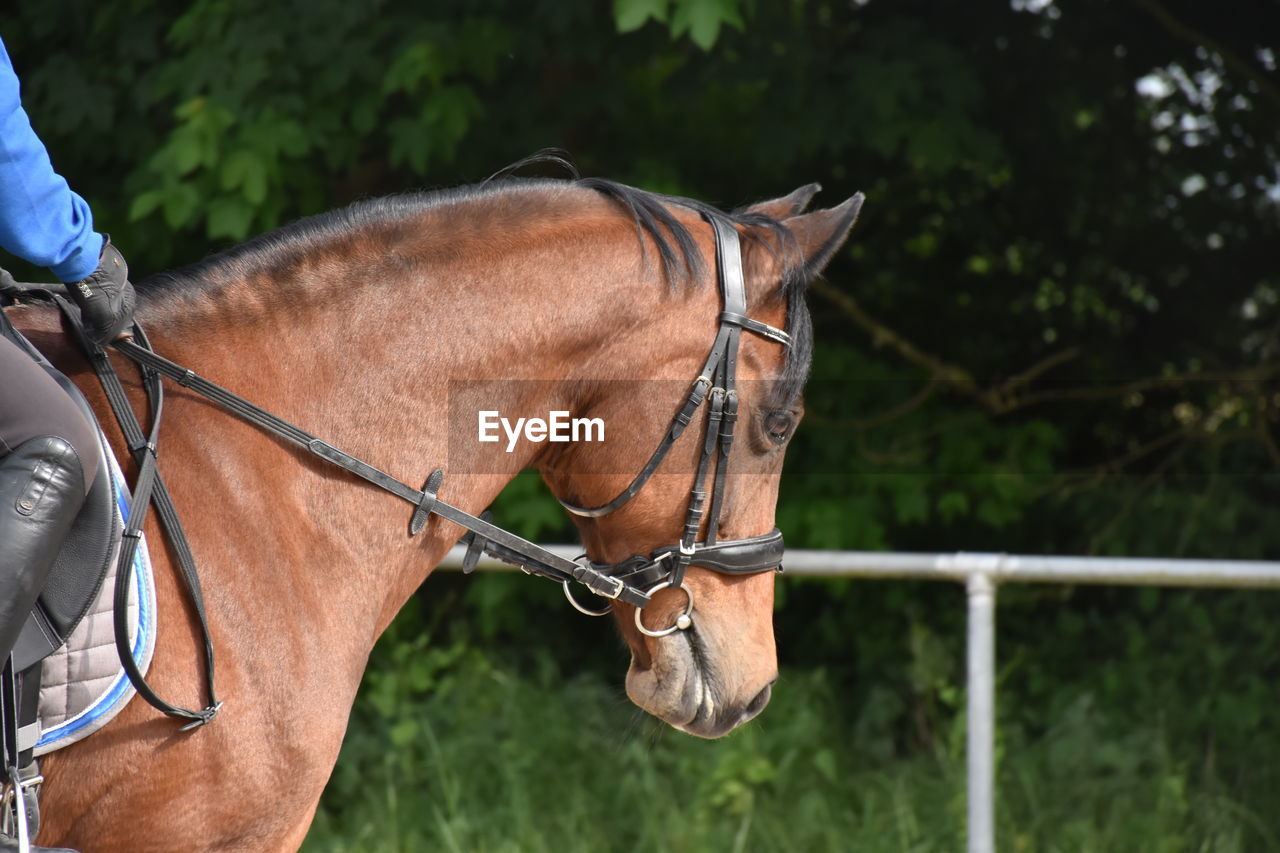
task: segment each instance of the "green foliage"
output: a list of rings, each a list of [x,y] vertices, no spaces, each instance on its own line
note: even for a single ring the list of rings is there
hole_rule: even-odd
[[[640,28],[651,18],[659,22],[668,23],[671,37],[677,39],[687,33],[693,42],[705,51],[712,50],[718,38],[721,26],[727,24],[740,30],[744,28],[743,18],[739,10],[740,0],[615,0],[614,7],[617,30],[621,33],[630,32]]]
[[[273,225],[371,195],[474,181],[546,145],[568,149],[584,171],[731,207],[820,179],[825,205],[866,190],[862,222],[811,295],[817,347],[804,424],[789,449],[777,518],[793,547],[1279,558],[1280,298],[1275,163],[1280,162],[1274,10],[1177,0],[1075,5],[703,0],[412,2],[405,0],[197,0],[176,13],[152,0],[86,5],[75,0],[20,0],[3,25],[31,116],[59,166],[127,254],[136,275],[190,260]],[[721,744],[696,744],[632,721],[616,691],[616,639],[607,627],[568,615],[554,585],[507,576],[433,579],[422,599],[424,629],[395,631],[377,655],[313,849],[505,849],[581,845],[685,849],[959,849],[963,608],[956,588],[921,584],[781,582],[777,626],[785,676],[762,722]],[[1277,847],[1277,637],[1271,594],[1006,587],[1000,594],[1002,829],[1011,850],[1257,850]],[[567,542],[574,531],[536,478],[522,474],[494,506],[498,519],[526,536]],[[650,802],[652,819],[607,823]]]
[[[103,183],[111,197],[92,200],[99,214],[128,210],[113,230],[126,237],[163,228],[217,240],[239,240],[301,214],[318,212],[333,203],[329,189],[312,176],[362,168],[371,156],[421,179],[432,162],[451,160],[484,109],[474,83],[492,78],[499,60],[511,47],[514,36],[498,19],[481,15],[432,17],[415,8],[390,9],[378,1],[257,4],[241,0],[199,0],[169,22],[155,15],[110,58],[121,76],[133,76],[128,88],[106,94],[116,124],[131,125],[120,140],[145,136],[148,144],[127,154],[128,164]],[[76,151],[75,139],[84,132],[83,115],[60,99],[84,97],[67,83],[67,76],[86,70],[50,62],[25,75],[26,89],[54,102],[42,113],[43,97],[28,98],[42,133],[56,151]],[[72,25],[56,31],[62,42],[86,39],[91,32],[71,1],[28,6],[21,23],[5,34],[23,48],[35,44],[29,37],[62,16]],[[97,15],[97,27],[106,31],[133,24],[132,14],[120,5]],[[156,249],[160,263],[179,259]]]
[[[903,757],[884,753],[895,728],[877,700],[852,708],[835,693],[830,672],[786,669],[767,716],[719,742],[700,741],[636,717],[600,673],[569,673],[540,649],[498,666],[487,653],[455,643],[422,643],[422,621],[411,613],[399,620],[375,655],[337,771],[306,843],[306,851],[514,850],[531,851],[674,850],[951,851],[964,848],[963,738],[927,753]],[[1049,730],[1031,736],[1011,722],[1003,728],[998,820],[1009,850],[1235,851],[1280,849],[1280,840],[1261,812],[1228,795],[1214,775],[1195,772],[1158,722],[1126,730],[1084,693],[1064,707]],[[947,655],[940,647],[924,656]]]

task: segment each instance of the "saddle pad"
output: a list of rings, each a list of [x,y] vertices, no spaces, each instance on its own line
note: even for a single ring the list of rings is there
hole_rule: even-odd
[[[85,616],[65,644],[43,661],[38,720],[42,732],[33,752],[38,757],[78,741],[99,730],[115,717],[136,693],[119,660],[114,640],[113,603],[119,544],[103,584]],[[146,674],[154,650],[156,601],[149,555],[144,536],[135,551],[128,608],[130,646],[135,661],[141,673]],[[119,466],[99,428],[99,440],[103,443],[112,483],[115,511],[121,524],[128,520],[128,492]]]

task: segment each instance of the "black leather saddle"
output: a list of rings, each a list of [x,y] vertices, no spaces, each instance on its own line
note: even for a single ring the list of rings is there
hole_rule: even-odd
[[[116,498],[104,444],[99,440],[100,461],[99,472],[55,562],[47,582],[23,628],[14,650],[15,671],[22,672],[62,646],[84,617],[101,588],[119,544],[122,528],[115,506]],[[97,423],[95,415],[80,391],[13,327],[0,310],[0,333],[11,340],[40,363],[76,403],[90,423]]]

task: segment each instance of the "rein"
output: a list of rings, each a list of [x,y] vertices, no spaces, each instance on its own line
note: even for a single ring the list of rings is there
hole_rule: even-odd
[[[118,341],[114,348],[144,367],[166,376],[214,402],[248,422],[356,475],[415,506],[409,525],[409,535],[419,534],[432,513],[455,523],[503,549],[505,558],[514,558],[528,572],[563,582],[576,581],[597,594],[642,607],[649,603],[650,597],[618,579],[606,576],[588,564],[569,560],[491,523],[485,518],[472,515],[438,498],[437,493],[443,477],[443,469],[437,469],[428,477],[422,489],[416,489],[316,436],[181,366],[131,341]]]

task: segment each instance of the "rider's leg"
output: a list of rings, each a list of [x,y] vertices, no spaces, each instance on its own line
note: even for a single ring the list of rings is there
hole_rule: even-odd
[[[0,657],[8,655],[95,476],[97,467],[96,436],[81,412],[45,370],[8,339],[0,335],[0,544]]]
[[[7,658],[97,472],[96,436],[81,412],[47,372],[12,341],[0,334],[0,545],[0,659]],[[0,838],[0,853],[19,850],[17,840]],[[28,850],[55,853],[51,849],[31,845]]]

